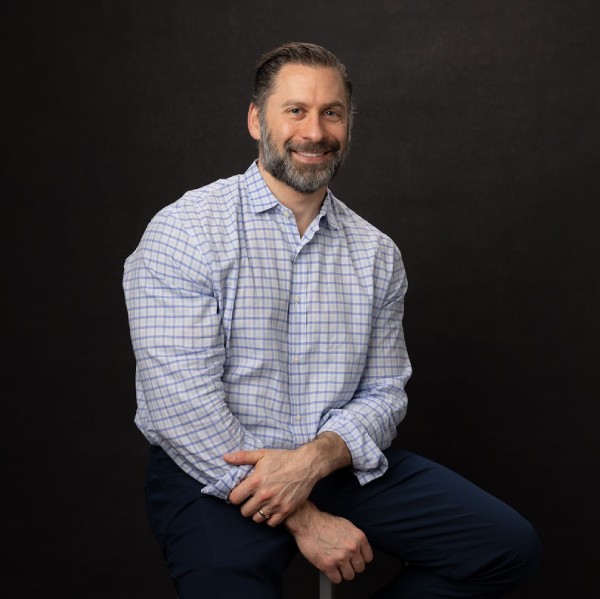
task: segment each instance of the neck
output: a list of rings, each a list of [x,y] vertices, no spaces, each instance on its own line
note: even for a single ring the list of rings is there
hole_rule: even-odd
[[[259,158],[258,167],[260,172],[270,190],[280,202],[294,214],[300,235],[302,236],[307,228],[319,212],[326,196],[327,187],[325,186],[309,194],[304,194],[295,190],[277,179],[264,169]]]

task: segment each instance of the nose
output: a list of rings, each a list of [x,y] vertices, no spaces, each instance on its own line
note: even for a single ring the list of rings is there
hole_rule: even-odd
[[[301,134],[304,139],[316,142],[323,140],[325,133],[321,119],[321,115],[318,113],[309,113],[304,120]]]

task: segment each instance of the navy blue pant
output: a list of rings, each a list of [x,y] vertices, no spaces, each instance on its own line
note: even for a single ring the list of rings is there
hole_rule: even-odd
[[[365,532],[371,545],[410,564],[376,597],[419,598],[468,597],[486,598],[501,597],[520,584],[536,568],[540,553],[538,538],[530,524],[514,510],[450,470],[407,451],[392,449],[385,452],[390,468],[384,476],[361,487],[349,470],[338,471],[318,483],[310,499],[322,510],[348,519]],[[150,525],[161,547],[180,599],[228,599],[239,596],[249,599],[277,599],[282,595],[282,573],[297,552],[294,540],[283,526],[271,528],[242,517],[239,507],[200,493],[202,485],[186,474],[159,448],[153,447],[149,464],[147,486],[147,507]]]

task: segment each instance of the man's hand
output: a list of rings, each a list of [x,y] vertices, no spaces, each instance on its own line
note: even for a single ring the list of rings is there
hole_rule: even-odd
[[[300,505],[305,502],[318,479],[306,455],[296,450],[257,450],[253,451],[240,451],[223,456],[228,463],[237,465],[252,464],[256,467],[230,494],[229,499],[234,505],[242,504],[241,511],[244,516],[251,517],[258,523],[266,522],[270,526],[277,526]]]
[[[300,551],[307,560],[320,570],[324,572],[333,583],[339,583],[342,579],[352,580],[356,574],[364,571],[365,567],[373,558],[373,553],[365,534],[348,520],[319,511],[312,503],[307,501],[287,520],[285,525],[294,537]]]
[[[258,523],[264,522],[273,527],[281,523],[301,505],[307,500],[316,482],[336,469],[351,464],[351,456],[343,440],[336,433],[326,432],[319,436],[313,441],[293,450],[281,450],[267,449],[232,452],[224,456],[225,461],[233,465],[254,464],[252,472],[230,492],[229,499],[233,504],[240,505],[242,514]]]

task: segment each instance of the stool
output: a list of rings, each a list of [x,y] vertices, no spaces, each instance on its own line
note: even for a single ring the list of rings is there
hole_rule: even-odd
[[[319,599],[333,599],[334,595],[333,586],[331,582],[327,576],[321,571],[319,571]]]

